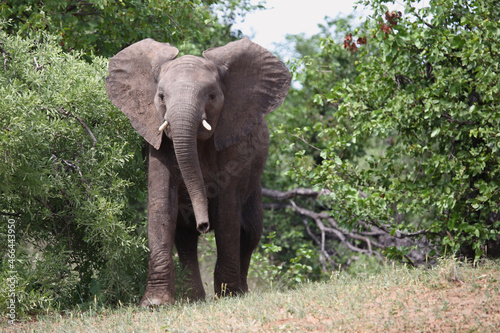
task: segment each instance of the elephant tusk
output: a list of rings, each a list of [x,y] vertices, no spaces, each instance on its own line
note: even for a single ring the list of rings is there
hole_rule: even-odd
[[[160,132],[164,130],[168,125],[168,121],[165,121],[159,128],[159,130]]]
[[[212,129],[212,128],[209,123],[205,120],[203,120],[202,123],[203,127],[209,131],[213,130]]]

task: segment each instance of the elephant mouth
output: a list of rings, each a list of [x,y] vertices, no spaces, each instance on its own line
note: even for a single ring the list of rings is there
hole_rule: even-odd
[[[207,131],[212,131],[212,127],[210,125],[205,118],[204,120],[203,118],[202,125]],[[166,119],[163,124],[159,127],[159,130],[160,132],[165,130],[168,126],[168,122]]]
[[[203,140],[205,140],[209,138],[212,134],[212,127],[206,119],[204,118],[201,123],[201,125],[202,125],[198,131],[198,136],[197,134],[198,139]],[[165,131],[166,135],[170,137],[169,132],[166,131],[169,126],[169,123],[166,119],[160,126],[158,129],[159,133]]]

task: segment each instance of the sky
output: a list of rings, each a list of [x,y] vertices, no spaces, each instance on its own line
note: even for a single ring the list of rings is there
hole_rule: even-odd
[[[266,7],[272,9],[264,10],[259,10],[247,15],[243,23],[235,24],[234,28],[241,30],[244,35],[249,37],[253,41],[272,51],[275,49],[274,44],[285,42],[285,34],[294,34],[305,33],[309,36],[319,32],[318,24],[323,23],[325,16],[336,17],[340,14],[346,16],[354,12],[353,8],[355,0],[266,0]]]

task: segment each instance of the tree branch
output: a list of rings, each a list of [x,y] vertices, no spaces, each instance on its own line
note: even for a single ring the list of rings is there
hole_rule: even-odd
[[[289,200],[289,203],[264,203],[264,208],[267,209],[279,210],[289,208],[293,209],[297,214],[310,219],[315,222],[320,232],[320,237],[314,235],[307,222],[307,220],[303,220],[307,233],[320,248],[320,262],[323,269],[326,270],[325,258],[333,268],[336,266],[326,248],[327,234],[338,240],[353,252],[369,254],[376,254],[371,248],[374,246],[382,249],[386,247],[381,244],[371,240],[367,237],[358,235],[343,229],[339,228],[337,222],[326,213],[318,213],[299,206],[293,200]],[[286,198],[299,193],[303,193],[309,196],[314,192],[319,193],[315,191],[304,189],[297,189],[283,193],[278,191],[265,190],[265,193],[269,193],[276,197],[282,198]],[[359,240],[366,244],[367,249],[361,248],[352,244],[349,240]],[[329,223],[329,227],[325,226],[324,221]]]
[[[453,118],[447,113],[442,113],[441,116],[442,117],[446,119],[449,123],[451,123],[455,122],[460,125],[475,125],[479,124],[477,122],[469,121],[463,121],[457,120]]]
[[[93,146],[91,147],[95,148],[97,141],[94,135],[90,129],[82,119],[76,115],[73,114],[61,107],[57,111],[62,114],[69,117],[72,117],[78,120],[80,123],[86,130],[89,134],[93,142]]]
[[[423,18],[418,15],[418,14],[414,12],[413,14],[423,23],[427,26],[432,29],[435,29],[435,27],[431,24],[423,20]]]
[[[320,151],[321,153],[322,149],[319,148],[314,146],[308,142],[302,137],[294,134],[290,134],[294,137],[300,140],[308,146],[315,150]]]
[[[402,232],[399,230],[393,231],[394,227],[388,224],[380,224],[375,221],[358,220],[359,225],[371,230],[363,231],[350,231],[340,227],[335,219],[325,212],[318,212],[299,206],[291,199],[295,197],[318,198],[321,194],[330,193],[328,190],[316,191],[305,188],[299,188],[284,192],[263,188],[262,193],[265,197],[282,202],[268,202],[263,204],[263,208],[267,210],[279,210],[290,209],[298,215],[305,217],[302,220],[307,233],[319,248],[321,256],[320,259],[321,268],[326,269],[326,259],[330,265],[335,266],[330,254],[335,252],[332,248],[327,249],[327,239],[336,239],[350,250],[357,253],[362,253],[370,255],[381,255],[379,250],[384,249],[389,246],[387,242],[392,243],[399,239],[411,238],[417,236],[435,234],[427,229],[418,230],[414,232]],[[319,231],[314,232],[310,227],[308,220],[314,221]],[[408,255],[405,259],[412,265],[416,265]],[[360,195],[367,196],[365,193],[360,192]]]
[[[393,237],[400,239],[409,238],[421,235],[431,234],[436,235],[436,233],[432,232],[427,229],[417,230],[419,231],[407,233],[396,230],[394,233],[390,225],[384,225],[377,223],[373,221],[364,221],[366,224],[374,226],[382,230]]]
[[[286,200],[297,196],[317,198],[322,195],[330,193],[330,191],[328,190],[315,191],[311,189],[303,188],[298,188],[283,192],[277,190],[273,190],[264,188],[262,188],[262,195],[273,199],[280,200]]]

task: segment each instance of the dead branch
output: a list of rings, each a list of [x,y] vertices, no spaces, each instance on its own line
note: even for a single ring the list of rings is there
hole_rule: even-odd
[[[382,249],[386,247],[366,236],[358,235],[345,229],[339,227],[336,221],[326,213],[319,213],[297,205],[293,200],[288,200],[288,203],[264,203],[264,209],[280,210],[287,209],[292,209],[299,215],[305,217],[303,221],[306,231],[313,241],[318,245],[320,252],[320,256],[319,260],[323,271],[327,271],[326,260],[331,267],[337,267],[336,263],[333,261],[329,252],[335,252],[327,248],[327,239],[337,239],[349,249],[354,252],[372,255],[379,253],[373,251],[373,246]],[[319,193],[308,189],[298,189],[286,192],[285,193],[266,189],[265,193],[263,188],[263,195],[269,194],[277,198],[287,198],[295,196],[302,192],[306,196],[317,196]],[[319,231],[319,235],[314,234],[309,225],[309,220],[314,221]],[[366,249],[353,244],[353,240],[361,241],[361,244],[366,244]]]
[[[392,231],[392,226],[380,224],[373,221],[360,220],[359,223],[365,226],[369,225],[378,229],[374,232],[365,232],[363,236],[376,236],[384,233],[389,234],[393,234],[392,236],[400,239],[422,235],[431,234],[435,234],[427,229],[424,229],[409,233],[401,232],[400,230]],[[311,189],[299,188],[283,192],[262,188],[262,194],[263,196],[282,201],[296,196],[315,197],[330,193],[331,191],[324,189],[318,192]],[[328,219],[329,221],[334,223],[334,228],[338,228],[338,226],[334,220],[326,213],[315,213],[319,219]],[[359,191],[361,196],[366,197],[367,195],[361,191]]]
[[[359,220],[359,225],[366,230],[360,231],[355,230],[351,231],[344,228],[340,227],[336,220],[326,212],[319,212],[300,206],[292,198],[300,197],[317,199],[320,195],[331,193],[327,190],[317,191],[305,188],[299,188],[284,192],[263,188],[262,191],[263,196],[276,201],[264,203],[263,207],[267,210],[289,210],[302,217],[306,232],[320,250],[320,256],[319,260],[322,268],[325,272],[327,264],[333,267],[337,266],[331,256],[336,252],[328,241],[336,240],[347,247],[350,251],[363,254],[380,256],[382,250],[391,244],[400,243],[402,239],[424,235],[435,234],[426,229],[418,230],[414,232],[403,232],[399,230],[393,230],[395,227],[388,224],[381,224],[374,221]],[[414,261],[408,256],[404,257],[411,265],[415,265]],[[312,220],[315,224],[317,228],[311,228],[310,223]],[[360,191],[360,195],[367,196],[366,194]]]
[[[45,64],[39,65],[37,60],[36,57],[34,57],[35,69],[33,70],[38,71],[42,69],[43,69],[44,65]]]
[[[284,200],[292,198],[297,196],[318,198],[320,195],[327,194],[331,191],[325,190],[319,191],[315,191],[311,189],[303,188],[298,188],[284,192],[263,188],[262,189],[262,195],[276,200]]]
[[[421,235],[431,235],[431,234],[435,235],[436,233],[429,231],[431,230],[425,229],[419,230],[415,232],[408,233],[404,232],[402,232],[399,230],[392,230],[392,226],[385,224],[381,224],[377,223],[374,221],[362,221],[369,225],[374,226],[379,229],[383,230],[385,233],[389,234],[394,237],[400,239],[409,238]]]

